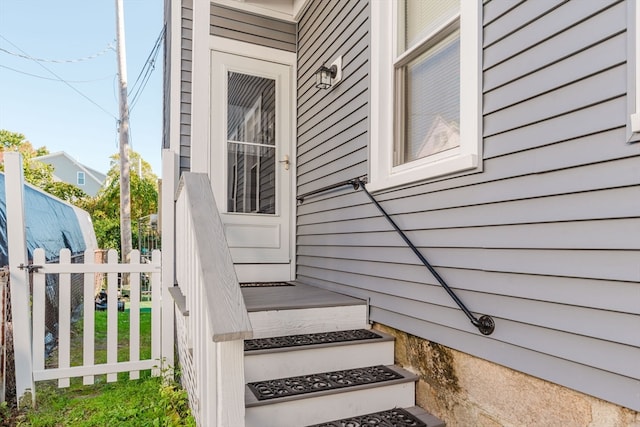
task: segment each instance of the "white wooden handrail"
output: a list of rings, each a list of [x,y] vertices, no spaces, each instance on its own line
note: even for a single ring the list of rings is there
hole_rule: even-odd
[[[175,210],[175,264],[176,286],[169,290],[178,309],[176,313],[176,329],[183,384],[188,391],[190,407],[198,425],[244,427],[244,340],[253,337],[252,329],[226,240],[222,223],[207,174],[185,172],[182,176],[177,190]]]
[[[216,205],[209,180],[206,174],[196,173],[183,173],[178,189],[178,200],[184,197],[191,215],[184,220],[191,221],[192,231],[189,237],[194,241],[197,252],[200,256],[199,272],[203,287],[206,304],[210,309],[207,314],[213,341],[218,342],[242,339],[248,339],[252,337],[252,328],[227,244],[222,223]]]

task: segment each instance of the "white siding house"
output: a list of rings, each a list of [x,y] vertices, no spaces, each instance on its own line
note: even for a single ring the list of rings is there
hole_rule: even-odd
[[[34,158],[43,163],[53,166],[54,170],[54,179],[74,185],[81,189],[90,196],[95,196],[105,183],[106,175],[94,169],[82,164],[65,152],[57,152]]]

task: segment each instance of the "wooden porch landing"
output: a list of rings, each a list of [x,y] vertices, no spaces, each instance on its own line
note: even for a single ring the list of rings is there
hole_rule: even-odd
[[[299,282],[287,282],[294,286],[280,286],[252,287],[242,288],[242,292],[247,310],[249,312],[280,310],[289,310],[309,308],[331,307],[342,306],[366,305],[366,301],[301,283]]]

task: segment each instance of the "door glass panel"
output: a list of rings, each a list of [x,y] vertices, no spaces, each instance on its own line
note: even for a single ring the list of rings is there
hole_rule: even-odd
[[[275,80],[234,72],[228,72],[227,128],[228,182],[227,190],[228,212],[270,214],[276,214],[276,179],[275,174],[277,162],[275,146],[276,130],[275,105],[276,101],[275,90]]]
[[[227,150],[228,154],[228,212],[270,214],[275,214],[276,185],[275,170],[275,147],[251,145],[233,142],[228,142]]]

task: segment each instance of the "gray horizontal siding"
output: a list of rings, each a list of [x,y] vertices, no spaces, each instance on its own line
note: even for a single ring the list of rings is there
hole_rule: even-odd
[[[510,83],[500,86],[485,94],[483,105],[485,113],[489,113],[545,93],[599,73],[610,67],[625,63],[626,59],[625,51],[626,39],[626,33],[618,33],[618,34],[600,41],[573,56],[554,63],[535,73],[524,76]]]
[[[282,21],[269,17],[261,16],[211,3],[210,32],[211,35],[218,36],[259,45],[292,52],[296,52],[296,24]]]
[[[165,33],[164,39],[163,50],[163,111],[162,115],[163,119],[162,134],[162,148],[166,149],[170,148],[170,127],[171,83],[171,67],[170,65],[172,48],[171,43],[172,22],[171,9],[171,2],[168,0],[164,0],[163,4]]]
[[[414,215],[413,227],[403,224],[402,229],[409,233],[414,244],[424,247],[443,247],[459,248],[476,247],[480,244],[487,249],[580,249],[587,247],[591,249],[632,250],[640,250],[640,239],[633,241],[624,238],[629,233],[640,236],[640,218],[630,218],[610,220],[558,222],[531,224],[461,227],[449,228],[431,228],[430,224],[424,224],[419,219],[419,215]],[[355,243],[352,234],[329,233],[301,236],[297,242],[302,245],[320,245],[333,244],[343,246],[380,246],[389,247],[392,236],[395,231],[370,231],[359,236]],[[404,242],[398,241],[396,246],[405,247]]]
[[[513,1],[493,1],[485,2],[483,13],[483,20],[485,26],[504,15],[511,10],[517,8],[527,0],[515,0]]]
[[[298,170],[298,193],[304,193],[327,183],[348,179],[366,174],[368,153],[369,75],[369,23],[368,2],[350,0],[338,2],[313,2],[300,21],[298,61],[298,134],[297,160]],[[314,87],[314,73],[322,64],[328,64],[341,54],[343,61],[343,80],[329,91],[320,91]]]
[[[577,348],[566,348],[560,345],[557,350],[563,352],[558,356],[566,358],[570,355],[576,361],[588,364],[590,354],[578,354],[589,344],[598,357],[593,363],[599,368],[633,377],[640,375],[640,365],[628,363],[623,366],[615,366],[622,360],[629,362],[638,353],[634,349],[638,344],[639,338],[633,339],[623,332],[626,328],[640,326],[637,315],[617,313],[613,316],[600,310],[575,306],[564,307],[543,302],[499,295],[458,290],[459,297],[463,300],[472,298],[482,305],[482,311],[491,310],[492,316],[502,319],[506,322],[521,323],[528,334],[519,334],[515,330],[514,337],[510,337],[509,331],[502,331],[492,338],[497,339],[509,337],[508,343],[527,346],[527,336],[549,334],[551,338],[537,349],[553,355],[554,337],[562,336],[567,340],[577,343]],[[371,292],[372,299],[383,301],[387,298],[393,307],[401,313],[402,300],[406,300],[408,305],[423,306],[423,311],[433,313],[442,313],[442,317],[437,320],[439,324],[457,329],[473,331],[473,326],[458,322],[459,310],[444,291],[437,286],[427,286],[402,280],[389,280],[394,286],[391,293],[388,284],[375,281],[370,285],[372,275],[344,272],[334,269],[306,267],[302,273],[311,274],[323,271],[322,281],[341,283],[348,280],[350,286]],[[620,339],[617,344],[611,344],[605,341],[609,338]],[[616,326],[621,329],[611,333],[610,326]],[[542,311],[546,316],[539,316]]]
[[[567,25],[565,30],[534,45],[522,50],[500,63],[484,63],[483,85],[486,91],[506,84],[521,77],[543,69],[548,66],[572,56],[588,47],[600,42],[615,35],[626,31],[626,7],[624,2],[620,2],[587,19],[572,26]],[[585,4],[594,5],[600,4],[600,2],[584,2]],[[495,45],[487,49],[496,49]]]
[[[548,275],[563,277],[637,282],[639,273],[637,266],[638,254],[630,251],[586,250],[582,251],[554,249],[531,249],[523,250],[476,248],[419,247],[435,267],[460,268],[487,271],[523,274]],[[355,260],[369,260],[382,263],[397,264],[416,264],[420,263],[412,258],[412,251],[400,246],[400,237],[389,233],[388,238],[394,240],[395,246],[380,246],[376,247],[364,246],[344,246],[336,245],[306,246],[299,245],[298,254],[303,255]],[[361,237],[353,235],[353,240]],[[427,281],[427,272],[423,269]],[[611,273],[605,269],[612,269]],[[327,255],[331,251],[331,256]]]
[[[346,186],[306,200],[297,210],[297,280],[371,300],[371,319],[489,360],[632,408],[640,410],[640,334],[640,309],[638,305],[640,240],[640,148],[626,143],[626,4],[620,1],[570,2],[556,0],[522,1],[493,0],[484,3],[483,110],[483,172],[417,184],[376,194],[378,199],[473,312],[493,315],[497,322],[496,333],[482,338],[362,193]],[[365,1],[315,2],[311,4],[299,22],[298,83],[298,194],[367,173],[368,166],[369,109],[369,6]],[[344,80],[329,91],[316,90],[312,83],[315,69],[341,53],[346,58]]]
[[[621,2],[618,0],[602,0],[593,2],[555,1],[526,2],[520,7],[515,9],[485,28],[483,63],[485,68],[489,68],[519,54],[523,51],[561,34],[571,27],[576,27],[612,4]],[[496,31],[492,31],[495,27]]]
[[[180,112],[180,141],[179,164],[181,171],[189,171],[191,167],[190,155],[191,139],[191,113],[192,91],[192,56],[193,14],[193,0],[182,0],[181,16],[181,76],[180,80],[181,84],[180,93],[181,93]]]

